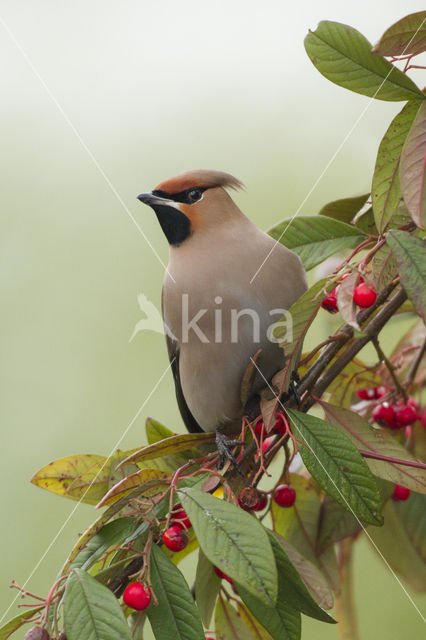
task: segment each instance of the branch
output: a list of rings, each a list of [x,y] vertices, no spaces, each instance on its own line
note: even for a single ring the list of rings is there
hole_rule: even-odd
[[[317,381],[309,390],[310,394],[316,396],[321,397],[331,383],[352,360],[366,344],[379,334],[381,330],[407,298],[405,291],[401,289],[373,318],[368,324],[363,327],[364,336],[355,339],[352,343],[332,365],[319,377]],[[311,396],[302,408],[306,411],[316,402]],[[350,326],[351,331],[353,337],[353,330]]]
[[[426,469],[426,464],[419,461],[413,461],[396,458],[383,455],[379,454],[375,452],[364,450],[359,450],[359,452],[363,457],[373,459],[384,461],[389,463],[402,465],[422,469]]]

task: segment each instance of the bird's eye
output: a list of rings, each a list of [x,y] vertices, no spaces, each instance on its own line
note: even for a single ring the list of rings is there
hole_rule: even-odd
[[[200,189],[191,189],[188,193],[188,199],[189,203],[194,203],[198,201],[201,198],[202,194],[202,190]]]

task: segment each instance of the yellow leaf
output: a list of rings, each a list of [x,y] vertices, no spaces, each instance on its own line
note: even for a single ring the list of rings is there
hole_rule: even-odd
[[[166,482],[159,487],[155,480],[163,480],[170,477],[170,474],[156,469],[142,469],[137,472],[130,475],[119,482],[108,491],[97,505],[97,508],[99,508],[113,503],[134,489],[140,487],[147,485],[145,489],[140,491],[146,495],[154,495],[161,492],[166,486]]]

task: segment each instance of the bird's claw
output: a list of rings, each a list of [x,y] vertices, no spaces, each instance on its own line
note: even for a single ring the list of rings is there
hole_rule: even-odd
[[[239,465],[237,461],[234,456],[230,450],[230,446],[231,447],[243,444],[238,440],[232,440],[223,434],[216,430],[216,444],[219,456],[219,460],[218,469],[222,469],[227,459],[228,459],[239,474],[243,477],[243,474]]]

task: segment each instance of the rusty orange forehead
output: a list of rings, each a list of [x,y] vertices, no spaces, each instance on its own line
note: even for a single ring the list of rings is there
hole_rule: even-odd
[[[188,171],[168,179],[160,183],[155,189],[161,191],[172,194],[180,192],[193,187],[197,187],[208,188],[221,186],[236,189],[242,188],[243,184],[235,177],[225,172],[210,170],[200,169],[198,170]]]

